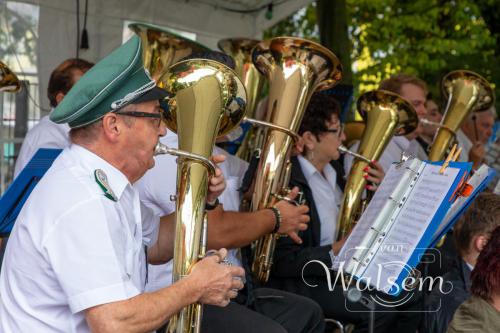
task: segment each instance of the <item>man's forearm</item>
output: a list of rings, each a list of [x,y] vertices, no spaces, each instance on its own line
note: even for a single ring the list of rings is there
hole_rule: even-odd
[[[169,320],[169,318],[180,311],[183,307],[196,302],[199,298],[201,293],[196,286],[187,279],[183,279],[169,287],[165,288],[153,293],[147,293],[136,296],[128,300],[105,304],[87,310],[86,315],[87,321],[92,332],[106,333],[109,332],[148,332],[153,331]]]
[[[208,213],[208,249],[231,248],[237,248],[245,246],[249,244],[253,241],[267,234],[271,233],[275,226],[275,216],[271,210],[266,209],[251,213],[223,211],[220,207]]]
[[[165,263],[170,260],[173,256],[174,245],[175,235],[175,213],[165,216],[160,219],[160,224],[159,228],[158,239],[155,245],[148,250],[148,262],[152,264],[161,264]]]

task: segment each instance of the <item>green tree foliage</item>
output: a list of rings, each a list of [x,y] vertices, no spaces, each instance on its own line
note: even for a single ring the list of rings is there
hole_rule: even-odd
[[[38,22],[34,17],[12,9],[6,3],[0,6],[0,56],[3,58],[14,55],[14,54],[26,56],[30,63],[36,63],[36,42],[37,38],[36,29]]]
[[[306,38],[319,42],[319,31],[316,22],[316,5],[314,1],[307,7],[303,8],[264,32],[264,39],[280,36],[292,36]]]
[[[437,94],[441,77],[449,71],[457,69],[469,69],[482,75],[492,83],[500,82],[500,47],[498,41],[500,37],[500,8],[497,0],[456,0],[452,1],[440,0],[347,0],[349,31],[352,44],[352,56],[354,76],[354,85],[362,91],[373,88],[383,79],[398,71],[417,75],[426,81],[433,92]],[[283,34],[302,36],[317,39],[317,33],[313,27],[315,23],[314,3],[273,27],[266,32],[266,38]]]

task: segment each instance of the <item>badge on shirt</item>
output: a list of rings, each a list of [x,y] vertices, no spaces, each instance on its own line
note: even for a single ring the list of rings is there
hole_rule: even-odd
[[[111,189],[106,175],[103,170],[97,168],[94,172],[95,179],[97,183],[104,192],[105,197],[106,197],[111,200],[116,202],[118,200],[112,189]]]

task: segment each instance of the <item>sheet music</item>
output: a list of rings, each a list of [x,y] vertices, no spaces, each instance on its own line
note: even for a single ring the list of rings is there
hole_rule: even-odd
[[[390,199],[393,195],[398,185],[403,184],[402,179],[407,179],[403,176],[409,173],[406,167],[411,167],[416,163],[422,163],[418,160],[410,160],[405,162],[399,167],[395,164],[391,165],[383,180],[366,209],[342,248],[339,254],[335,259],[332,266],[334,270],[338,270],[341,262],[345,262],[345,271],[351,273],[356,264],[352,260],[353,256],[358,255],[362,251],[370,246],[367,240],[363,242],[366,235],[375,233],[370,229],[373,223],[381,213],[394,209],[395,202]]]
[[[388,233],[381,243],[378,251],[371,261],[363,275],[364,278],[368,278],[372,281],[380,281],[375,287],[387,293],[404,269],[409,270],[406,264],[426,231],[455,181],[461,169],[448,167],[443,174],[439,174],[440,165],[426,164],[413,189],[410,193],[405,205],[399,210],[395,212],[397,221],[392,226]]]
[[[490,174],[490,169],[487,165],[483,164],[466,183],[470,184],[474,188],[473,193],[469,197],[465,197],[461,196],[454,202],[441,222],[436,232],[433,237],[431,244],[433,244],[450,223],[456,220],[457,216],[470,201],[474,199],[478,191],[482,190],[487,184],[483,184]]]
[[[499,179],[494,189],[493,193],[494,193],[498,195],[500,195],[500,179]]]

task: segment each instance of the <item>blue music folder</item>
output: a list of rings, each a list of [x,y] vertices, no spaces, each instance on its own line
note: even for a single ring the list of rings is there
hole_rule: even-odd
[[[25,203],[32,191],[60,153],[62,152],[62,149],[47,149],[43,148],[38,150],[30,161],[12,183],[0,199],[0,235],[4,236],[11,232],[15,221]]]

